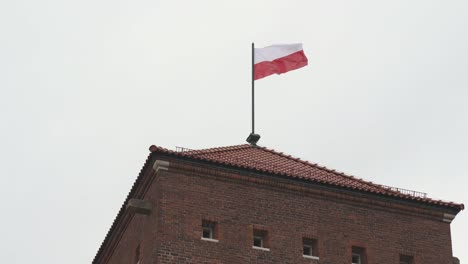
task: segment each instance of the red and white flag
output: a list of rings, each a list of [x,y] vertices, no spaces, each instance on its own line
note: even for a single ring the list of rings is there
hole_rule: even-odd
[[[268,76],[274,74],[280,74],[303,67],[308,65],[308,60],[304,53],[301,42],[298,44],[290,44],[274,45],[262,48],[255,48],[254,53],[254,80],[260,79]]]

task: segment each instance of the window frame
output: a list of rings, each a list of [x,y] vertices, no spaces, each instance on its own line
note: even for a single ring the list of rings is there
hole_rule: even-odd
[[[303,256],[314,256],[313,253],[314,253],[313,250],[313,246],[308,244],[303,244]],[[305,252],[306,250],[304,249],[308,249],[310,252],[310,254],[306,254]]]
[[[266,251],[270,251],[269,246],[269,235],[267,230],[257,229],[253,229],[252,236],[252,248]],[[260,241],[260,246],[256,245],[256,241]]]
[[[351,263],[354,264],[368,264],[367,252],[366,248],[362,245],[355,245],[351,247]],[[353,259],[354,257],[358,257],[358,262],[354,262]]]
[[[319,258],[318,251],[319,253],[318,246],[318,240],[314,238],[307,237],[303,237],[302,240],[302,256],[305,258],[314,259],[319,260]],[[306,248],[309,252],[310,250],[310,254],[305,254]]]
[[[410,255],[408,255],[400,254],[399,260],[399,264],[413,264],[414,262],[414,257]]]
[[[219,242],[217,235],[217,222],[205,220],[202,220],[201,240],[213,242]],[[205,237],[205,231],[207,231],[209,236],[207,237]]]
[[[352,253],[352,260],[351,264],[362,264],[362,254],[360,253]],[[358,257],[358,262],[354,262],[353,258],[355,257]]]
[[[253,245],[254,247],[265,248],[264,243],[264,237],[260,236],[254,236],[253,239]],[[256,240],[260,242],[260,245],[256,245]]]
[[[202,238],[210,239],[214,239],[214,228],[212,227],[202,227]],[[208,232],[208,236],[205,236],[205,232]]]

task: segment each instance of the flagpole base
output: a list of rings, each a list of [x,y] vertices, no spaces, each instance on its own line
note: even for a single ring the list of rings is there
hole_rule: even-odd
[[[251,132],[246,140],[248,143],[255,146],[259,140],[260,139],[260,135],[258,134],[252,133]]]

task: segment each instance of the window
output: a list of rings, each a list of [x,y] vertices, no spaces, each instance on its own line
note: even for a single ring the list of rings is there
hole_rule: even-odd
[[[413,264],[413,257],[411,256],[404,255],[400,255],[400,262],[398,263],[403,264]]]
[[[141,250],[140,243],[135,250],[135,262],[136,264],[140,264],[140,258]]]
[[[217,226],[216,222],[206,220],[202,220],[202,240],[206,240],[215,242],[219,241],[217,239],[217,233],[216,226]]]
[[[264,238],[260,236],[254,236],[253,243],[254,246],[257,247],[264,247]]]
[[[367,264],[366,253],[365,255],[365,250],[364,248],[356,247],[352,247],[352,256],[351,263],[354,264]]]
[[[306,257],[311,258],[318,259],[318,249],[317,244],[318,244],[316,239],[304,238],[303,239],[303,256]]]
[[[356,253],[353,253],[352,256],[352,264],[361,264],[361,255]]]
[[[213,239],[214,237],[214,232],[213,227],[207,226],[209,227],[203,227],[202,237],[205,238]]]
[[[313,249],[311,245],[305,244],[303,246],[303,255],[306,256],[313,256]]]
[[[262,249],[268,249],[268,232],[265,230],[260,230],[254,229],[253,232],[253,248]]]

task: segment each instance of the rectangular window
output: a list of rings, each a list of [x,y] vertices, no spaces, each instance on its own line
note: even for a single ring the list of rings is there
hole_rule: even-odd
[[[361,264],[361,255],[356,253],[353,253],[352,256],[352,264]]]
[[[309,257],[318,258],[318,244],[316,239],[304,238],[303,239],[303,256],[305,257]]]
[[[365,253],[365,249],[360,247],[352,247],[352,258],[351,263],[354,264],[367,264],[366,254]]]
[[[264,247],[264,238],[260,236],[254,236],[253,243],[254,246],[257,247]]]
[[[306,256],[313,256],[313,251],[312,246],[308,245],[309,244],[304,244],[303,247],[303,255]]]
[[[206,220],[202,220],[202,239],[206,240],[217,241],[217,226],[216,222]]]
[[[141,250],[140,243],[135,250],[135,263],[138,264],[140,263],[140,258]]]
[[[413,258],[412,256],[404,255],[400,255],[400,262],[398,263],[403,264],[413,264]]]
[[[263,248],[267,249],[269,247],[268,242],[268,232],[264,230],[260,230],[254,229],[253,232],[253,247],[256,248]]]

